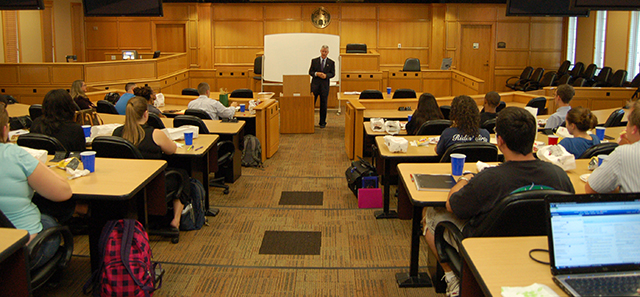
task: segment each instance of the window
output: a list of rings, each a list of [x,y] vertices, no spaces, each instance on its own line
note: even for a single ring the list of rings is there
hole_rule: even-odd
[[[575,65],[576,46],[576,42],[577,26],[578,18],[576,17],[569,17],[568,20],[568,27],[567,31],[568,35],[567,44],[567,53],[566,60],[572,61]]]
[[[604,66],[604,54],[605,48],[606,34],[607,12],[605,11],[598,11],[597,13],[594,46],[594,59],[593,63],[599,66],[600,68]]]
[[[640,31],[638,28],[640,25],[640,11],[635,11],[631,13],[630,31],[629,42],[629,50],[627,70],[629,75],[627,77],[632,80],[640,71]]]

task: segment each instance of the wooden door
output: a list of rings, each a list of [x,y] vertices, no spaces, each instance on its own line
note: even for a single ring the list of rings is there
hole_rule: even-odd
[[[42,40],[43,52],[43,62],[55,62],[55,57],[56,53],[55,48],[55,33],[54,26],[53,1],[44,1],[45,9],[41,11]]]
[[[492,64],[491,53],[492,55],[491,42],[492,32],[491,25],[462,25],[461,31],[460,54],[460,71],[470,74],[485,81],[485,90],[481,91],[486,94],[493,85],[493,73],[491,65]]]
[[[82,3],[71,3],[71,20],[73,55],[77,55],[77,61],[85,61],[84,25],[84,19],[83,12]]]
[[[4,59],[5,63],[19,63],[21,59],[20,50],[19,36],[18,29],[18,11],[13,10],[9,11],[3,11],[2,13],[4,44]]]

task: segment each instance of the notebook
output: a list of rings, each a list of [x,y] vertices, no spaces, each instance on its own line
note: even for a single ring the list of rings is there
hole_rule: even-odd
[[[571,296],[639,296],[638,291],[640,287],[640,193],[630,193],[626,194],[609,194],[554,196],[547,196],[548,239],[550,263],[554,281]]]
[[[455,179],[450,175],[421,174],[413,174],[413,178],[415,182],[418,191],[449,191],[456,183]]]

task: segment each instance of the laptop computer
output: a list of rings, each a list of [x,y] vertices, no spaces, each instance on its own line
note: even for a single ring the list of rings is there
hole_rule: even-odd
[[[548,237],[551,272],[555,283],[571,296],[639,296],[640,282],[640,193],[630,193],[626,194],[610,194],[551,196],[546,197],[548,225]]]

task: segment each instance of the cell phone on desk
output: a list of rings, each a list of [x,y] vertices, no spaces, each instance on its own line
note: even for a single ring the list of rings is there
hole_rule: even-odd
[[[222,118],[221,121],[222,122],[237,123],[238,121],[238,119],[236,118],[229,119],[227,118]]]

